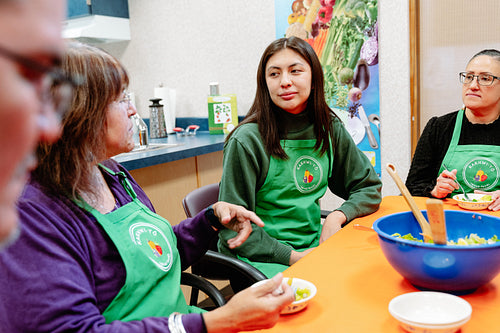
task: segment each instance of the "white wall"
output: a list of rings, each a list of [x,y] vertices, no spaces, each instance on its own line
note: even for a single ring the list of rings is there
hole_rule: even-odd
[[[421,99],[420,114],[421,132],[430,118],[448,113],[457,110],[462,107],[462,86],[458,78],[458,73],[464,71],[471,57],[478,52],[484,49],[491,48],[500,49],[500,21],[498,17],[500,10],[500,0],[481,0],[479,6],[477,1],[436,0],[420,0],[420,24],[419,28],[420,38],[420,85]],[[464,22],[480,22],[480,24],[468,24]]]
[[[177,117],[203,117],[207,116],[206,103],[209,81],[219,81],[221,93],[236,93],[238,100],[238,114],[244,115],[252,103],[255,90],[255,78],[258,62],[264,49],[275,37],[275,24],[274,1],[266,0],[241,1],[229,0],[193,1],[181,0],[129,0],[132,41],[100,45],[119,58],[126,65],[131,77],[130,90],[134,92],[139,113],[144,117],[148,117],[148,99],[153,97],[153,88],[160,82],[177,90]],[[405,179],[410,163],[409,43],[408,10],[408,1],[393,1],[379,0],[379,52],[381,123],[381,153],[383,166],[388,162],[395,164],[401,177]],[[400,194],[398,189],[382,167],[383,195]],[[337,203],[334,199],[325,199],[322,205],[330,208]]]
[[[198,1],[177,0],[129,0],[131,32],[131,41],[104,45],[100,45],[119,58],[126,66],[131,75],[130,90],[134,92],[139,113],[144,117],[149,117],[148,100],[153,97],[154,87],[161,82],[166,86],[177,89],[177,116],[190,117],[207,117],[207,96],[209,92],[209,82],[219,81],[220,93],[236,93],[238,101],[238,114],[245,115],[250,106],[255,92],[255,78],[258,61],[265,48],[274,38],[274,9],[273,2],[268,0],[241,1],[223,0]]]
[[[411,142],[410,119],[411,115],[410,96],[410,63],[409,40],[409,1],[379,0],[379,68],[380,92],[381,140],[382,177],[383,185],[383,195],[399,195],[400,193],[392,178],[385,172],[385,164],[390,163],[394,164],[400,177],[405,181],[411,162]]]

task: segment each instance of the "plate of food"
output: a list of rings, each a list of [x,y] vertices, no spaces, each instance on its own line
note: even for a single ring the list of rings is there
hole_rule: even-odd
[[[453,196],[454,201],[455,200],[459,207],[469,210],[481,210],[486,209],[491,203],[493,201],[491,195],[469,193],[468,196],[470,200],[466,199],[464,194],[460,194]]]

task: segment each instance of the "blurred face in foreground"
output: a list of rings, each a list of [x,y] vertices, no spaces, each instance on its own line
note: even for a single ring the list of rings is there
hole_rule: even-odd
[[[0,248],[13,238],[17,229],[17,215],[15,203],[27,179],[28,171],[34,167],[36,162],[32,154],[38,141],[55,141],[60,133],[59,118],[47,96],[47,72],[57,66],[63,51],[63,42],[61,38],[62,21],[65,14],[65,0],[8,0],[0,2],[0,143]]]

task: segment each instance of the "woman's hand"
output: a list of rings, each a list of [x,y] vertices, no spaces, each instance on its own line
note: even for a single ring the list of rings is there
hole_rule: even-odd
[[[326,218],[323,224],[322,232],[321,233],[319,242],[320,244],[325,241],[331,236],[342,228],[342,224],[343,224],[348,220],[342,211],[336,210],[329,214]]]
[[[212,206],[214,211],[215,216],[217,216],[222,224],[227,228],[237,232],[237,236],[228,240],[228,244],[230,249],[240,246],[248,237],[252,231],[251,221],[252,222],[261,227],[265,226],[263,222],[255,213],[248,210],[241,206],[236,205],[224,202],[217,202]]]
[[[475,190],[474,193],[480,194],[491,195],[492,199],[492,203],[488,206],[488,209],[492,211],[496,211],[500,210],[500,190],[489,192],[477,190]]]
[[[226,305],[209,312],[203,314],[203,316],[208,333],[227,332],[235,332],[262,329],[273,327],[278,320],[281,310],[286,306],[295,300],[294,293],[289,285],[284,282],[282,272],[260,285],[250,287],[234,295]]]
[[[456,176],[457,170],[455,169],[451,171],[444,170],[437,179],[436,185],[431,192],[431,196],[438,198],[444,198],[456,189],[460,189],[456,181]]]

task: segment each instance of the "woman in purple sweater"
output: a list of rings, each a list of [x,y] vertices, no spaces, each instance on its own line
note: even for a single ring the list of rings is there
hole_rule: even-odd
[[[126,170],[109,157],[131,150],[134,146],[131,116],[136,113],[127,96],[128,77],[126,71],[116,59],[98,48],[76,43],[70,45],[63,61],[63,68],[68,74],[79,75],[84,79],[74,94],[71,109],[62,119],[63,128],[62,139],[53,144],[42,144],[38,150],[39,166],[32,172],[31,179],[18,203],[21,225],[21,237],[0,255],[0,331],[8,332],[232,332],[270,327],[276,323],[281,309],[295,299],[290,287],[283,283],[280,274],[261,286],[249,288],[236,295],[224,306],[209,312],[187,305],[180,287],[180,273],[205,253],[211,239],[217,236],[218,230],[224,227],[240,232],[228,242],[230,247],[238,246],[248,237],[252,222],[262,226],[262,222],[254,213],[235,205],[219,202],[196,216],[172,227],[166,220],[156,214],[147,196]],[[284,293],[275,292],[281,286]]]

